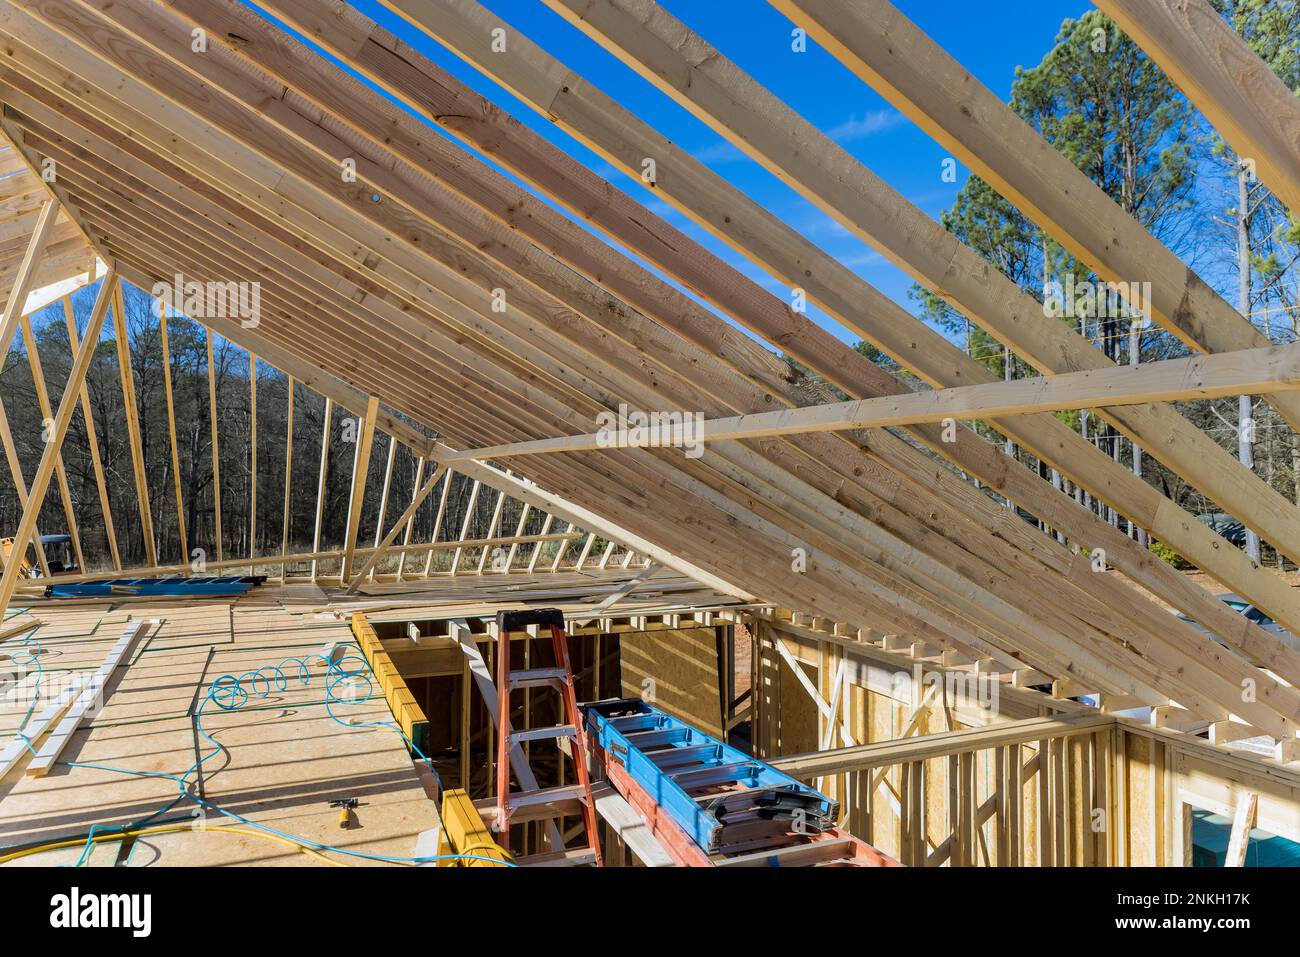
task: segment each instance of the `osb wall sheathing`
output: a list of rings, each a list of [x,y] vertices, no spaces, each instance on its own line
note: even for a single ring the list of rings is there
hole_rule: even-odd
[[[723,706],[719,689],[717,633],[710,627],[620,634],[622,695],[629,697],[642,697],[673,716],[714,737],[723,738]]]
[[[819,711],[816,705],[807,693],[802,683],[793,673],[787,661],[777,657],[778,680],[777,685],[779,696],[776,724],[776,754],[792,754],[818,750]],[[818,679],[817,668],[800,661],[800,666],[811,683],[816,687]]]

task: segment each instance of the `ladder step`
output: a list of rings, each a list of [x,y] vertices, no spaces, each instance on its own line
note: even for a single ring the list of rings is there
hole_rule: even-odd
[[[510,733],[510,740],[511,744],[527,742],[528,741],[577,737],[577,729],[572,725],[559,725],[532,729],[528,729]]]
[[[584,847],[555,852],[550,852],[532,855],[516,859],[518,866],[527,867],[531,866],[542,867],[571,867],[592,865],[596,863],[596,852],[588,847]]]
[[[624,734],[628,742],[641,750],[646,751],[655,748],[661,748],[669,746],[683,746],[699,736],[692,728],[682,727],[642,731]]]
[[[512,824],[547,820],[583,814],[586,804],[586,793],[580,784],[511,794],[509,802],[509,818]],[[475,806],[489,827],[498,819],[498,809],[493,798],[476,801]]]
[[[762,765],[751,761],[726,764],[691,767],[680,771],[668,773],[668,777],[685,790],[733,782],[738,783],[746,779],[752,779],[761,769]]]
[[[538,805],[575,799],[586,802],[586,790],[579,784],[541,789],[533,791],[510,793],[509,798],[509,803],[512,813],[517,810]]]
[[[561,667],[520,670],[512,672],[510,676],[510,686],[512,690],[556,684],[558,686],[562,685],[568,676],[568,672]]]
[[[721,755],[722,747],[718,742],[709,744],[678,747],[658,751],[650,752],[647,756],[654,765],[665,771],[670,769],[703,762],[715,759]]]

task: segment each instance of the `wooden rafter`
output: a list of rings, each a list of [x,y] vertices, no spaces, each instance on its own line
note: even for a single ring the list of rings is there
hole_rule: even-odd
[[[1139,276],[1150,285],[1151,301],[1136,305],[1190,347],[1212,353],[1264,347],[1270,341],[1069,160],[886,0],[770,0],[771,4],[808,29],[813,38],[939,142],[1107,282],[1125,285]],[[1277,141],[1289,117],[1300,124],[1298,101],[1241,41],[1208,3],[1181,4],[1201,31],[1178,30],[1176,35],[1188,39],[1185,61],[1212,70],[1229,55],[1258,67],[1249,74],[1256,99],[1242,116],[1259,122],[1262,99],[1278,111],[1268,128],[1276,147],[1267,156],[1278,157]],[[1293,427],[1300,425],[1300,396],[1269,397]],[[1172,3],[1130,3],[1130,9],[1148,9],[1147,22],[1170,18]],[[1268,165],[1277,182],[1287,167]],[[1191,38],[1204,35],[1214,38],[1207,46]],[[1293,151],[1289,168],[1294,171],[1296,158]],[[1224,39],[1235,44],[1230,55]]]

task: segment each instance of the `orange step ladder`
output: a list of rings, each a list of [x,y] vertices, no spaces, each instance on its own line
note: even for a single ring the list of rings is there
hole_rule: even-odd
[[[596,816],[587,762],[586,732],[578,708],[562,611],[553,608],[500,612],[497,619],[497,660],[498,728],[496,828],[499,844],[509,850],[511,820],[553,820],[577,812],[582,816],[586,844],[573,848],[552,848],[552,852],[520,858],[518,863],[527,866],[602,866]],[[511,791],[511,751],[528,742],[552,740],[562,750],[561,742],[568,740],[576,783],[569,786]],[[510,722],[510,693],[527,688],[549,688],[559,693],[563,723],[554,726],[515,729]],[[551,667],[512,670],[510,634],[530,626],[549,628],[554,663]],[[516,750],[515,761],[526,759]]]

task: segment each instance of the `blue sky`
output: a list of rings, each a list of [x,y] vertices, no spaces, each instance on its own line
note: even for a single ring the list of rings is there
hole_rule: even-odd
[[[911,202],[936,218],[953,200],[967,174],[960,166],[956,184],[941,181],[941,163],[949,154],[812,42],[804,55],[790,51],[791,23],[762,0],[662,0],[664,6],[853,154]],[[912,283],[904,274],[750,160],[536,0],[485,0],[485,6],[605,91],[909,310],[915,311],[907,296]],[[1079,16],[1091,7],[1080,0],[1003,0],[990,14],[955,0],[894,0],[897,6],[987,86],[1006,99],[1018,65],[1034,66],[1051,47],[1062,19]],[[357,9],[389,29],[477,91],[490,98],[782,298],[787,299],[789,290],[646,192],[643,187],[566,135],[470,66],[371,0],[350,0]],[[810,316],[849,342],[856,338],[810,306]]]

